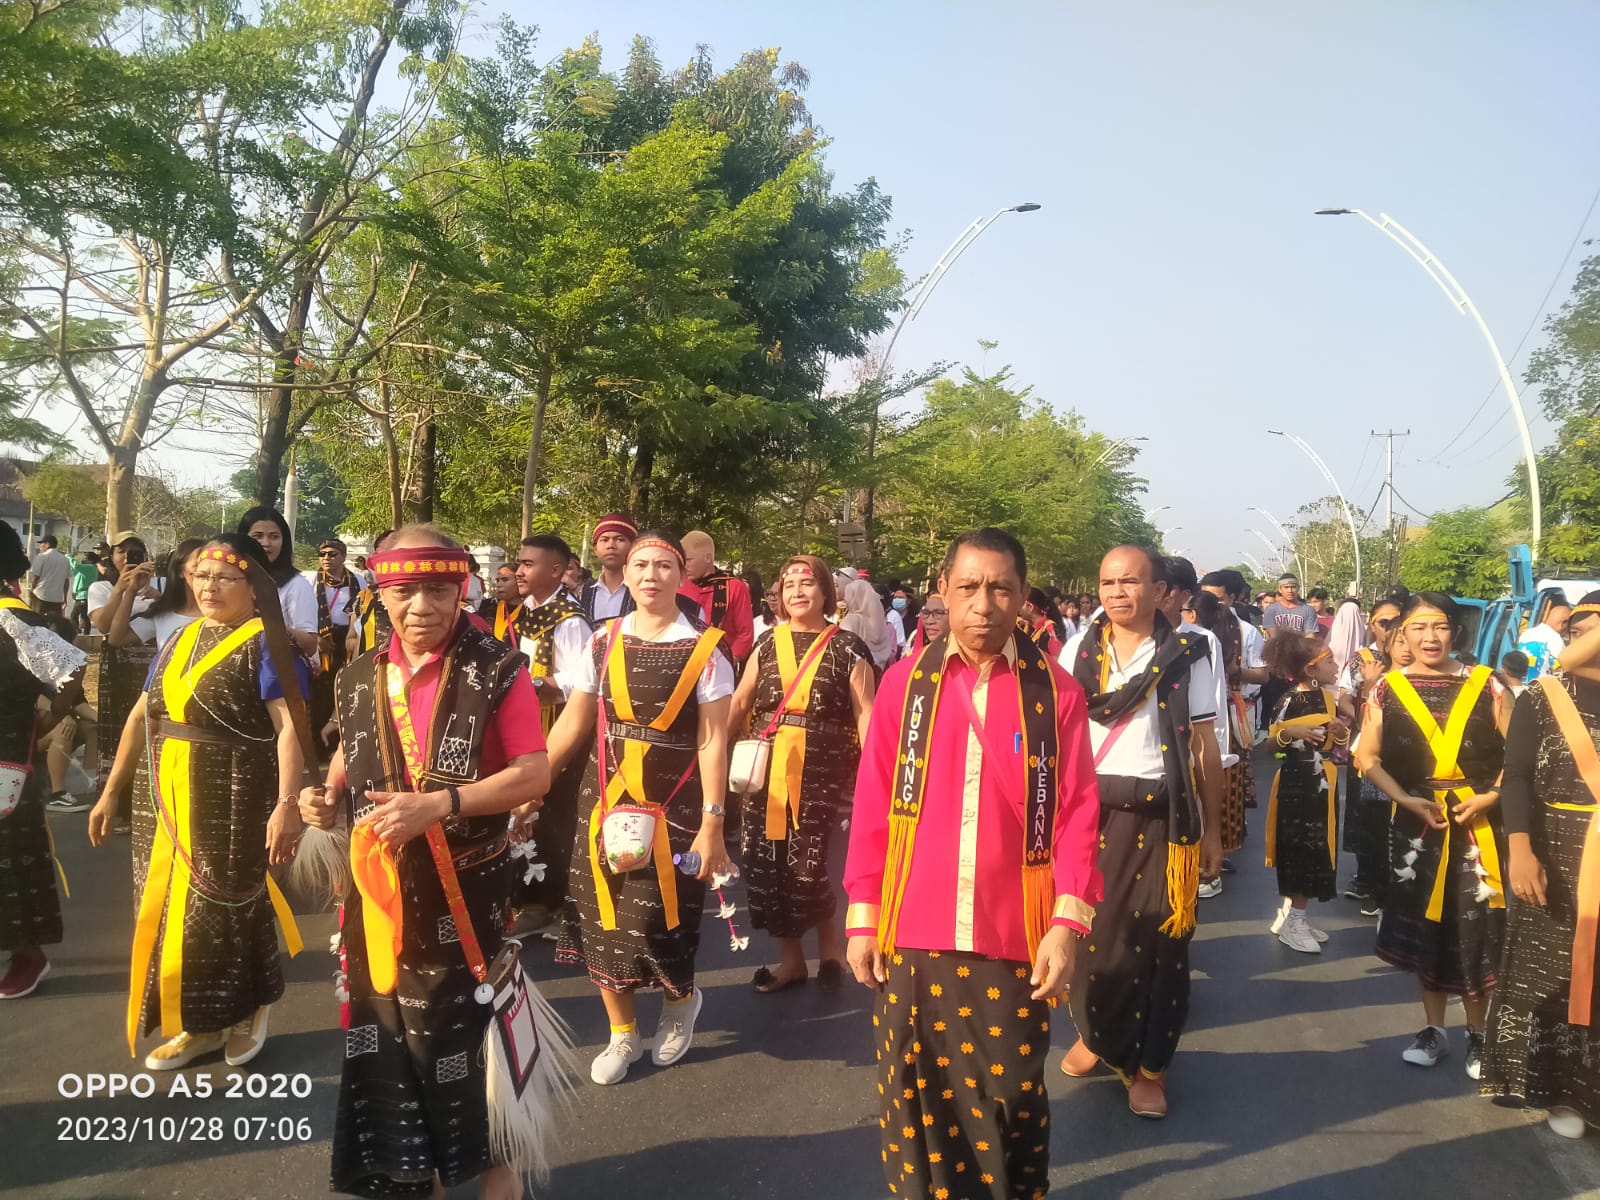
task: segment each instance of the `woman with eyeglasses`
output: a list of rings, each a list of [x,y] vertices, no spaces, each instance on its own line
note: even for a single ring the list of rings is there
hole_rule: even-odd
[[[231,1067],[252,1061],[266,1041],[268,1009],[285,990],[273,913],[283,923],[291,954],[299,950],[298,931],[267,867],[291,861],[302,829],[298,803],[303,762],[280,680],[268,654],[251,577],[268,573],[268,562],[254,539],[221,534],[202,547],[191,577],[201,617],[177,634],[157,656],[134,712],[145,734],[120,744],[107,788],[89,817],[89,835],[96,847],[107,839],[118,791],[133,784],[135,928],[126,1031],[131,1054],[141,1033],[165,1037],[143,1060],[147,1071],[174,1070],[221,1050]],[[262,584],[264,597],[273,599],[271,584]]]
[[[1451,655],[1460,624],[1456,604],[1442,593],[1426,592],[1413,595],[1399,617],[1398,636],[1415,657],[1410,666],[1388,672],[1373,687],[1366,705],[1357,760],[1364,774],[1395,806],[1389,845],[1390,880],[1375,951],[1381,960],[1418,977],[1426,1023],[1402,1056],[1407,1063],[1431,1068],[1450,1052],[1445,1023],[1449,996],[1461,996],[1467,1023],[1465,1067],[1469,1078],[1480,1079],[1488,1008],[1499,964],[1506,917],[1505,855],[1499,808],[1508,703],[1489,666],[1466,668]]]
[[[909,653],[913,655],[918,653],[929,644],[946,635],[949,631],[948,610],[943,597],[936,592],[931,592],[924,600],[917,619],[916,630]]]
[[[1353,806],[1348,800],[1345,816],[1344,849],[1356,856],[1356,871],[1343,896],[1358,903],[1363,916],[1379,916],[1388,876],[1388,844],[1391,803],[1381,790],[1362,776],[1352,762],[1346,796],[1356,796]],[[1402,612],[1399,602],[1386,598],[1374,604],[1367,625],[1369,643],[1351,655],[1339,680],[1338,693],[1341,707],[1348,705],[1353,719],[1353,732],[1358,735],[1365,703],[1376,683],[1391,666],[1409,665],[1390,662],[1391,631]]]

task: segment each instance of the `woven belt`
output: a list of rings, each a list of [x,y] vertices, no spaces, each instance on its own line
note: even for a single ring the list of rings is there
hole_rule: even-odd
[[[669,731],[662,731],[643,725],[607,720],[606,729],[608,736],[620,739],[637,741],[672,749],[693,750],[697,748],[694,742],[685,742],[675,736]]]
[[[219,745],[238,748],[254,744],[263,744],[273,739],[267,738],[254,742],[220,731],[199,727],[162,718],[155,721],[155,732],[164,737],[196,743]]]
[[[799,713],[781,713],[776,717],[775,724],[779,726],[790,726],[803,728],[809,732],[824,735],[847,736],[852,732],[852,727],[841,722],[815,718],[807,714]]]

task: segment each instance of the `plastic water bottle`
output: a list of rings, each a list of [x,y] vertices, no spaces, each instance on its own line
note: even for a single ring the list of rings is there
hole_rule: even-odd
[[[680,872],[689,876],[697,876],[701,868],[701,856],[693,850],[684,853],[673,855],[673,862]]]

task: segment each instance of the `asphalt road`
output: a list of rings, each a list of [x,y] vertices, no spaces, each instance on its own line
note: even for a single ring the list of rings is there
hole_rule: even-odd
[[[1133,1118],[1114,1079],[1067,1080],[1051,1069],[1052,1195],[1074,1198],[1292,1197],[1296,1200],[1466,1195],[1541,1200],[1600,1194],[1600,1140],[1566,1143],[1545,1130],[1541,1116],[1484,1101],[1464,1074],[1459,1030],[1452,1057],[1430,1071],[1405,1065],[1398,1056],[1422,1021],[1412,984],[1371,957],[1373,923],[1339,900],[1312,915],[1334,937],[1317,959],[1285,949],[1265,929],[1275,903],[1272,873],[1261,866],[1257,838],[1221,898],[1201,903],[1191,1024],[1170,1079],[1171,1117],[1159,1124]],[[157,1076],[153,1098],[63,1097],[62,1077],[135,1072],[122,1033],[132,921],[127,840],[95,851],[88,847],[82,815],[53,820],[74,895],[66,904],[67,942],[53,951],[54,972],[32,999],[0,1005],[0,1193],[44,1199],[137,1197],[278,1198],[324,1195],[342,1045],[331,981],[330,914],[302,917],[307,951],[287,964],[288,993],[273,1011],[271,1041],[227,1099],[229,1069],[219,1060],[180,1073],[194,1092],[206,1076],[216,1093],[209,1099],[167,1095],[173,1076]],[[867,992],[854,985],[830,997],[813,984],[771,997],[754,995],[747,981],[764,957],[760,934],[736,954],[713,907],[708,910],[701,959],[706,1002],[693,1051],[667,1071],[642,1062],[624,1084],[604,1090],[582,1080],[559,1164],[540,1196],[587,1198],[627,1192],[667,1199],[882,1200]],[[606,1036],[602,1008],[586,981],[553,967],[550,942],[532,941],[527,959],[547,994],[574,1028],[584,1066]],[[206,1141],[178,1145],[160,1140],[162,1118],[203,1118]],[[132,1141],[76,1140],[110,1133],[114,1117],[142,1122]],[[642,1028],[653,1030],[659,1001],[641,1001]],[[1058,1050],[1074,1039],[1064,1016],[1053,1035]],[[297,1075],[309,1078],[309,1095],[294,1096]],[[252,1099],[250,1087],[287,1094]]]

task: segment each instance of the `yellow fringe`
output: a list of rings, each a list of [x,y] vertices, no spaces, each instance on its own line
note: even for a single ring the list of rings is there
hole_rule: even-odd
[[[1039,945],[1051,925],[1054,906],[1054,878],[1051,863],[1026,866],[1022,869],[1022,882],[1025,925],[1030,961],[1036,960]]]
[[[1197,920],[1200,851],[1198,845],[1168,845],[1166,878],[1168,900],[1173,914],[1160,926],[1160,931],[1173,938],[1185,937],[1195,929]]]
[[[889,839],[884,876],[883,901],[880,913],[878,937],[880,948],[885,955],[893,952],[899,913],[907,886],[916,833],[916,821],[908,816],[896,814],[891,816],[889,824]]]

